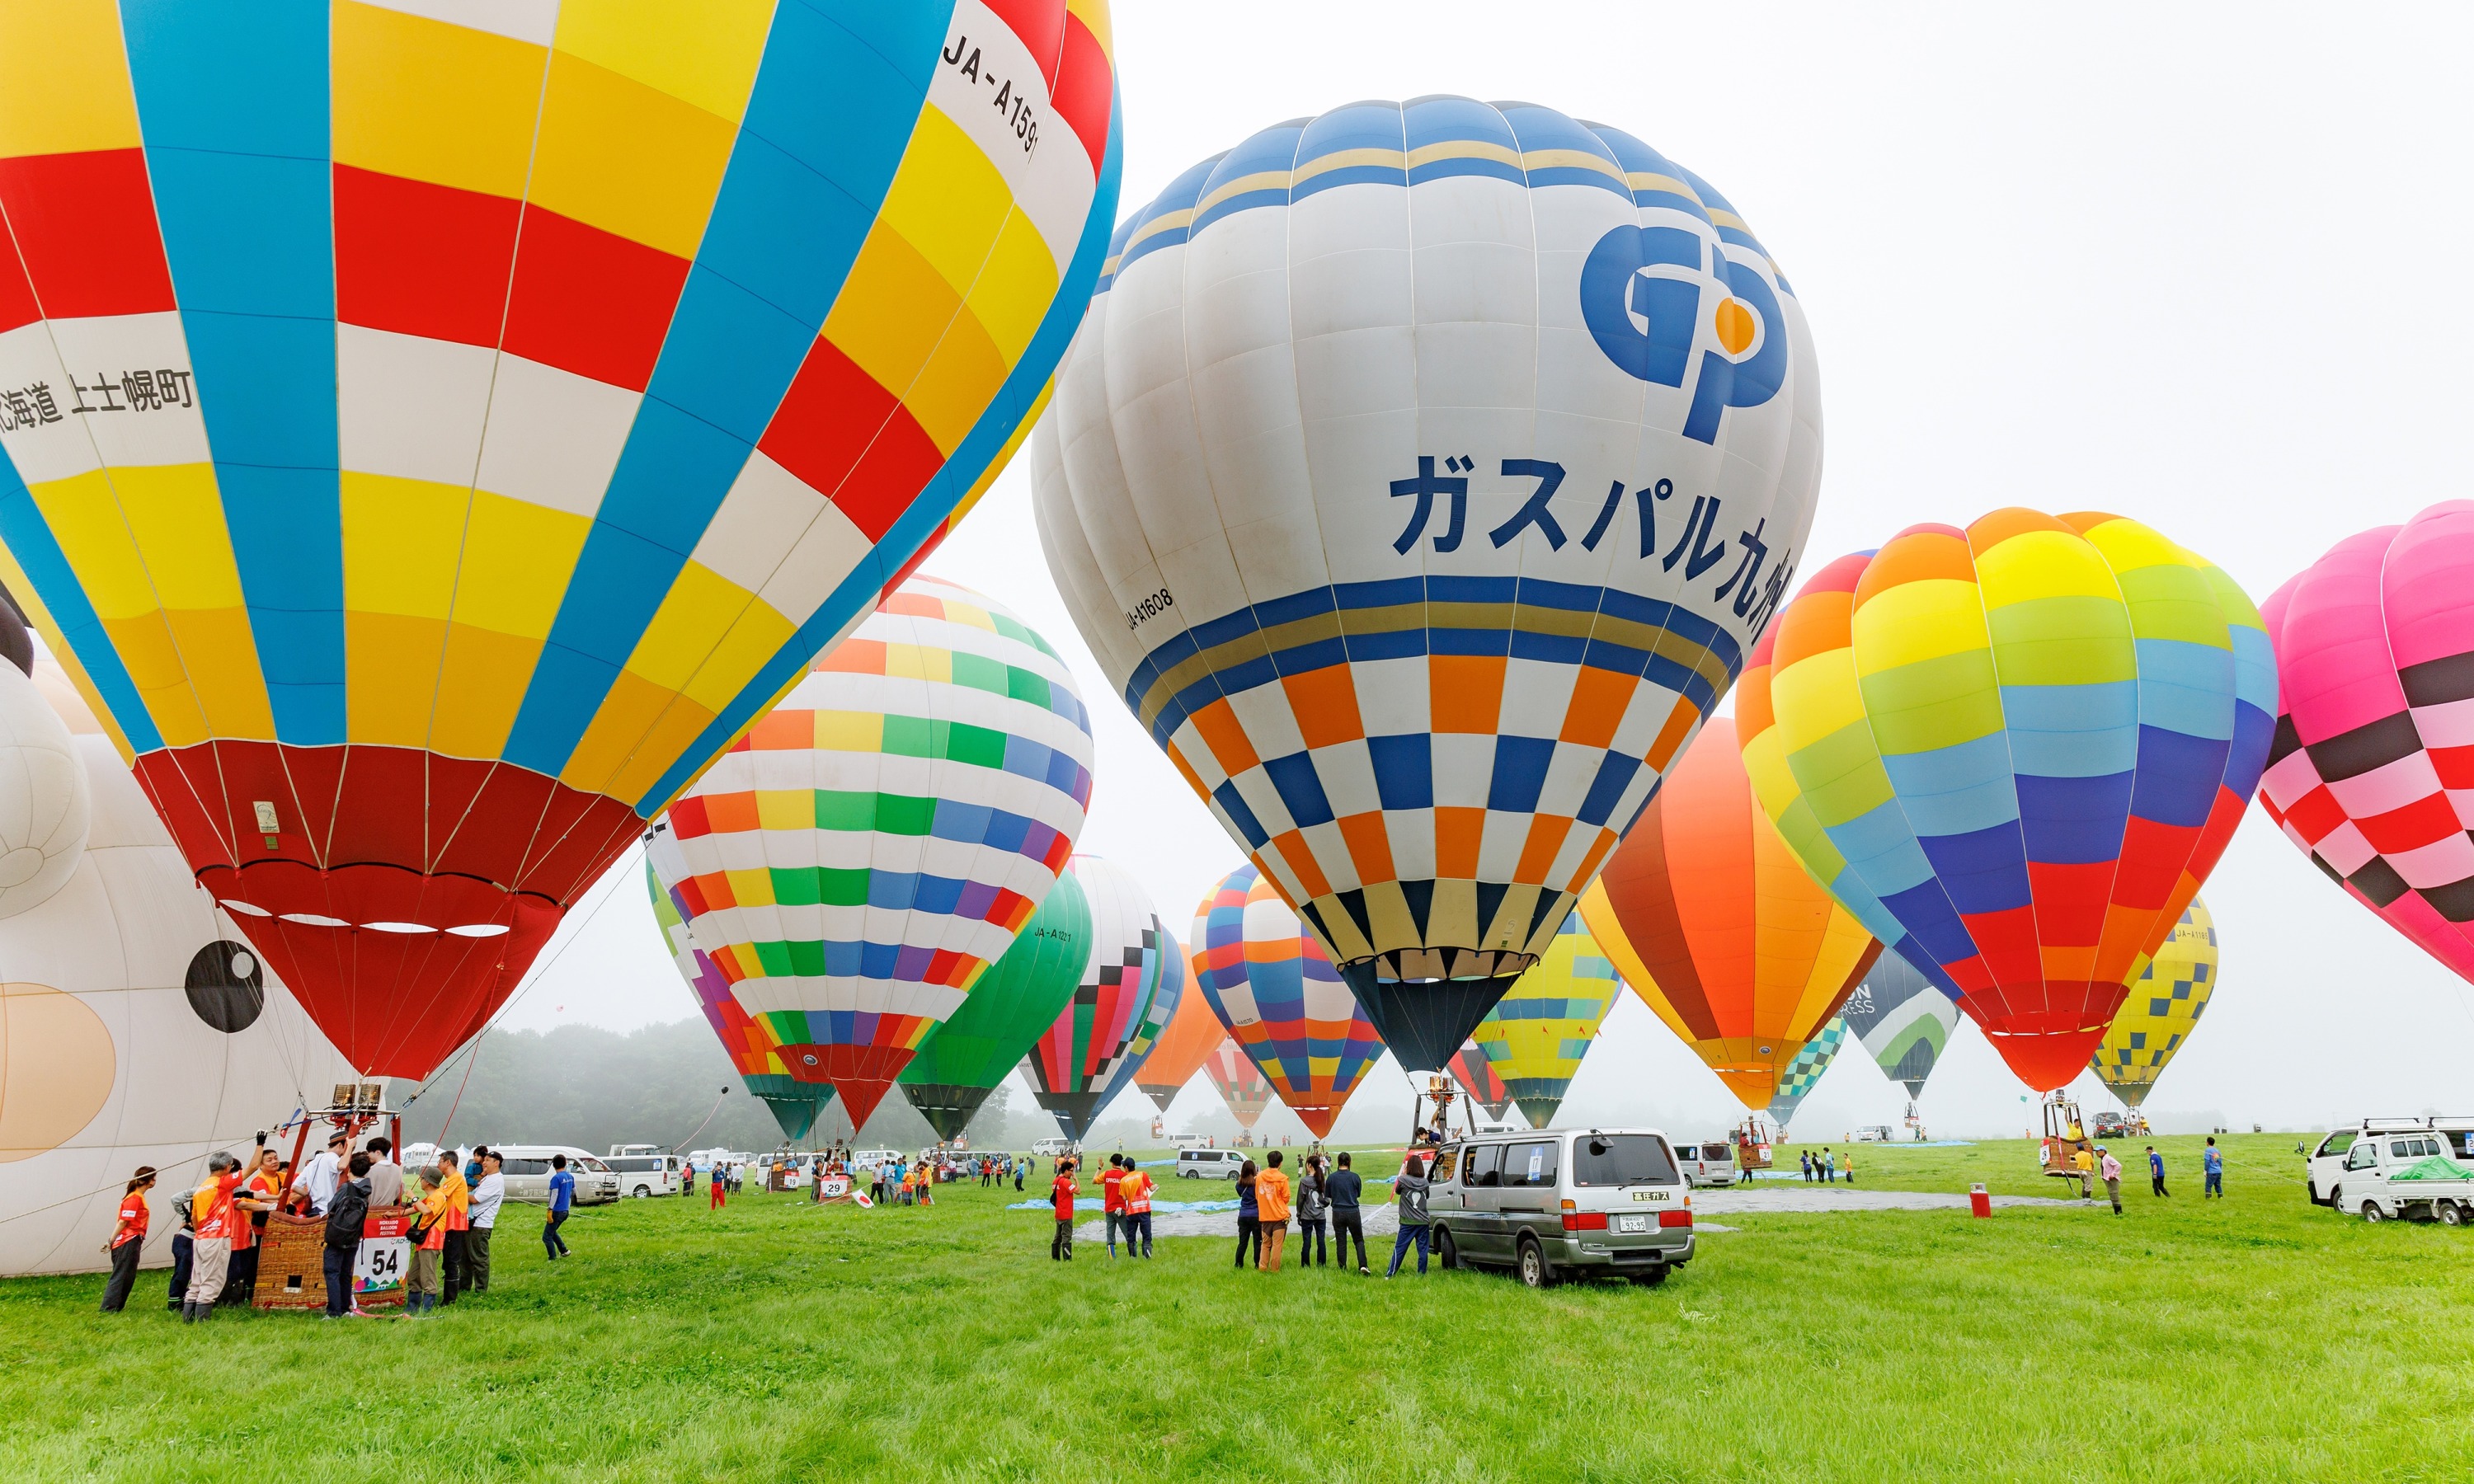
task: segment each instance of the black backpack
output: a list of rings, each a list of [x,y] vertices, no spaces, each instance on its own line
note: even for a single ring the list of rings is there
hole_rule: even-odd
[[[348,1182],[339,1185],[335,1195],[330,1202],[327,1217],[326,1245],[332,1250],[355,1248],[362,1238],[368,1206],[368,1191],[359,1182]]]

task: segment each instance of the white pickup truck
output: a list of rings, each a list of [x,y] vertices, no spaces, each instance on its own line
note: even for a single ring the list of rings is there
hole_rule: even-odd
[[[2435,1219],[2453,1226],[2474,1221],[2474,1170],[2451,1158],[2462,1152],[2456,1139],[2430,1120],[2372,1119],[2356,1130],[2329,1134],[2309,1160],[2309,1188],[2311,1201],[2374,1222],[2386,1219]]]

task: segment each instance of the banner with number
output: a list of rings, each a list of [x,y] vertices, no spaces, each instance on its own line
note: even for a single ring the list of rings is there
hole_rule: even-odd
[[[402,1303],[410,1255],[409,1231],[414,1213],[410,1207],[373,1208],[365,1218],[362,1238],[356,1253],[353,1270],[354,1303],[361,1306]]]

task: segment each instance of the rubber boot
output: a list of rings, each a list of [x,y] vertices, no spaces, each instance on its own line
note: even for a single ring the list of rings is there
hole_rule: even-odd
[[[182,1307],[182,1315],[184,1324],[192,1324],[196,1322],[198,1317],[198,1305],[193,1303],[184,1301]]]

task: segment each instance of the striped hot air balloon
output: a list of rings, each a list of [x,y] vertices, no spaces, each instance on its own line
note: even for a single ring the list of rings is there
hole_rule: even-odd
[[[751,1094],[763,1101],[789,1140],[805,1139],[825,1105],[836,1095],[833,1085],[799,1081],[782,1062],[779,1042],[765,1023],[748,1016],[732,994],[729,981],[693,944],[675,882],[686,879],[685,866],[669,834],[664,830],[647,837],[646,876],[656,921],[680,973]]]
[[[2171,934],[2130,983],[2128,995],[2090,1063],[2098,1077],[2129,1108],[2141,1107],[2167,1065],[2183,1046],[2211,999],[2219,979],[2219,937],[2205,904],[2195,897]]]
[[[1765,809],[1816,880],[1977,1021],[2013,1070],[2034,1089],[2053,1090],[2079,1073],[2122,1002],[2138,961],[2165,940],[2229,842],[2268,755],[2278,694],[2274,659],[2257,611],[2223,572],[2137,521],[2102,514],[2048,515],[2013,507],[1966,526],[1911,526],[1877,552],[1839,559],[1808,582],[1755,653],[1737,704],[1746,760]]]
[[[1476,1029],[1472,1041],[1535,1129],[1549,1126],[1582,1061],[1623,984],[1613,963],[1599,947],[1576,911],[1568,916],[1541,961],[1526,972]]]
[[[1164,1114],[1176,1095],[1201,1066],[1204,1060],[1227,1035],[1203,994],[1191,992],[1200,975],[1194,961],[1195,945],[1187,945],[1184,956],[1187,988],[1167,1026],[1136,1071],[1135,1084]]]
[[[1465,1093],[1487,1112],[1491,1119],[1500,1120],[1512,1104],[1512,1094],[1476,1042],[1472,1040],[1451,1058],[1448,1069]]]
[[[1370,1021],[1320,944],[1250,863],[1226,876],[1199,905],[1193,927],[1198,986],[1230,1037],[1256,1063],[1279,1097],[1318,1137],[1327,1137],[1342,1107],[1385,1048]]]
[[[1242,1128],[1250,1131],[1273,1101],[1273,1089],[1258,1065],[1224,1031],[1221,1042],[1204,1058],[1203,1070]]]
[[[1880,954],[1880,945],[1805,872],[1755,800],[1735,745],[1735,721],[1721,717],[1710,722],[1708,741],[1683,758],[1628,833],[1580,908],[1590,933],[1633,989],[1751,1111],[1767,1109],[1803,1047],[1832,1017]]]
[[[1184,983],[1182,952],[1140,885],[1122,868],[1096,855],[1073,855],[1068,867],[1089,902],[1092,945],[1072,999],[1035,1041],[1021,1065],[1039,1106],[1055,1115],[1067,1137],[1080,1139],[1111,1098],[1128,1081],[1175,1012],[1162,994],[1176,997]]]
[[[678,884],[691,932],[749,1017],[765,1020],[793,1077],[836,1085],[856,1125],[862,1124],[932,1029],[954,1013],[1048,897],[1080,829],[1091,787],[1089,720],[1063,663],[1038,635],[982,595],[920,575],[907,582],[841,645],[817,658],[798,685],[663,817],[689,873]]]
[[[1330,953],[1405,1068],[1439,1070],[1519,972],[1538,960],[1632,817],[1728,688],[1785,587],[1814,511],[1822,445],[1817,363],[1801,307],[1783,274],[1723,196],[1629,134],[1534,105],[1435,96],[1354,105],[1270,128],[1189,169],[1124,225],[1033,442],[1041,537],[1062,594],[1113,688]]]
[[[1081,890],[1070,873],[1064,874],[1005,954],[974,985],[958,1010],[933,1030],[898,1079],[906,1098],[945,1140],[959,1137],[986,1099],[1070,1002],[1091,951],[1091,912]]]
[[[1117,109],[1102,0],[739,4],[268,0],[244,6],[67,0],[0,7],[0,574],[94,706],[199,877],[361,1070],[419,1078],[504,1000],[578,894],[938,538],[1022,437],[1097,280],[1117,199]]]

